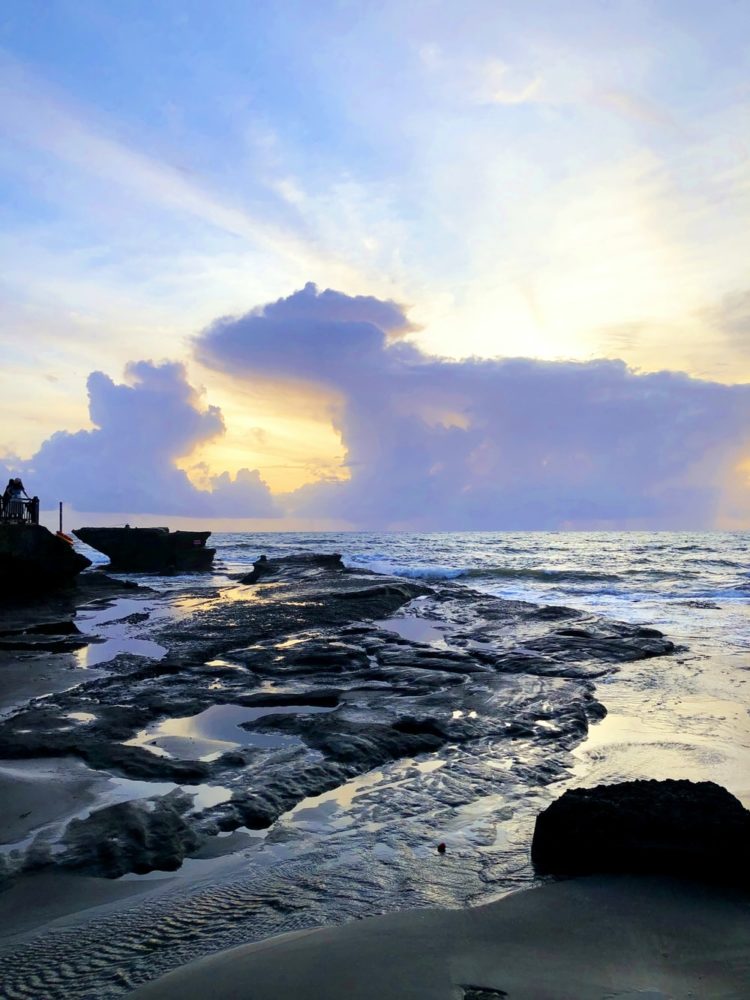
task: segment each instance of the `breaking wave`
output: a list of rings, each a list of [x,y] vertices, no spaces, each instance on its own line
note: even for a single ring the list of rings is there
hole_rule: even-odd
[[[518,567],[496,566],[461,568],[442,565],[418,566],[400,564],[383,559],[361,560],[355,558],[345,561],[350,568],[366,569],[376,573],[399,576],[410,579],[443,580],[460,579],[500,579],[538,581],[555,583],[566,582],[616,582],[622,578],[617,574],[571,569],[522,568]]]

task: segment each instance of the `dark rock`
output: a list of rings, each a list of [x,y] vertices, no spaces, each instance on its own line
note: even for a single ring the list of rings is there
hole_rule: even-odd
[[[382,584],[362,589],[339,592],[336,596],[341,600],[372,600],[387,597],[394,597],[409,600],[415,596],[415,588],[418,593],[424,592],[424,588],[406,584]]]
[[[72,531],[80,540],[108,556],[111,561],[111,569],[115,571],[134,572],[184,572],[209,569],[216,550],[204,546],[211,532],[176,531],[171,533],[167,528],[84,527]]]
[[[693,782],[686,780],[640,780],[618,784],[568,790],[537,817],[532,846],[532,860],[538,872],[559,875],[578,875],[603,872],[654,873],[677,874],[712,881],[750,884],[750,863],[748,853],[750,838],[750,814],[734,796],[714,782]]]
[[[151,802],[124,802],[95,811],[87,819],[70,821],[65,834],[65,852],[61,862],[67,867],[82,868],[89,872],[111,878],[116,878],[128,872],[143,873],[153,870],[173,871],[180,867],[186,855],[198,847],[200,839],[183,817],[193,807],[192,797],[177,789],[169,794]]]
[[[81,635],[81,632],[73,621],[68,620],[64,621],[60,621],[36,624],[28,627],[23,630],[25,634],[58,635]]]
[[[12,639],[0,639],[0,650],[26,651],[59,653],[74,652],[87,646],[93,640],[83,637],[76,639],[67,638],[53,639],[44,639],[24,638],[20,637]]]
[[[340,554],[333,553],[329,554],[306,553],[282,557],[272,561],[264,554],[255,561],[253,571],[240,578],[240,584],[254,584],[269,576],[284,576],[298,577],[302,574],[306,575],[311,570],[341,571],[345,570]]]
[[[484,987],[472,985],[462,985],[463,995],[462,1000],[501,1000],[508,997],[508,993],[503,990],[490,987]]]
[[[39,525],[0,523],[0,595],[12,597],[16,595],[20,597],[41,595],[72,582],[78,573],[92,564],[90,560],[76,552],[68,542]]]
[[[525,616],[533,620],[550,621],[568,619],[582,617],[582,612],[562,606],[550,605],[545,606],[533,607]]]
[[[353,724],[344,720],[318,721],[316,728],[309,727],[300,734],[309,746],[321,752],[329,759],[340,763],[357,765],[358,770],[366,771],[401,757],[415,756],[420,753],[433,752],[446,742],[445,734],[435,735],[436,728],[424,722],[421,731],[401,732],[395,727],[372,724]]]

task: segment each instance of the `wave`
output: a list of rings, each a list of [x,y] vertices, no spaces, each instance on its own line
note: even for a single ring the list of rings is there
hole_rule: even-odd
[[[556,582],[615,582],[622,578],[617,574],[572,569],[566,570],[502,567],[496,567],[474,568],[463,571],[461,575],[473,578],[482,578],[486,577],[515,580],[530,580]]]
[[[417,566],[400,564],[394,561],[359,557],[345,562],[350,568],[366,569],[379,574],[398,576],[411,579],[494,579],[521,580],[548,582],[616,582],[622,578],[616,574],[571,569],[563,570],[536,568],[517,568],[505,566],[470,567],[455,567],[443,565]]]
[[[410,579],[445,579],[449,580],[458,578],[468,572],[464,569],[440,565],[416,567],[397,563],[389,560],[373,558],[344,558],[344,563],[348,568],[368,570],[381,575],[390,575]]]
[[[622,571],[622,576],[629,577],[634,576],[651,578],[657,580],[683,578],[699,576],[696,572],[682,568],[674,570],[662,570],[647,568],[641,568],[639,569],[627,569]]]

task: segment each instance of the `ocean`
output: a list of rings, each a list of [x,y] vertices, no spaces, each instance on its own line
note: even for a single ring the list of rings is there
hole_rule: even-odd
[[[540,603],[560,603],[630,621],[646,621],[691,634],[698,621],[712,633],[719,622],[727,640],[748,649],[750,645],[750,532],[734,533],[559,532],[359,533],[215,533],[209,542],[217,547],[217,566],[234,573],[246,569],[260,554],[281,555],[297,552],[339,552],[348,566],[412,579],[433,580],[449,579],[497,596]]]

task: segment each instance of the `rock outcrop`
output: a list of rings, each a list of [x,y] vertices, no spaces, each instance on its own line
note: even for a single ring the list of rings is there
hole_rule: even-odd
[[[252,571],[240,578],[240,583],[248,585],[257,583],[268,577],[287,580],[303,577],[310,578],[319,575],[346,571],[340,554],[304,553],[271,560],[265,555],[261,555],[254,563]]]
[[[346,569],[338,555],[308,554],[270,559],[256,586],[237,585],[214,593],[199,588],[200,599],[177,618],[163,620],[148,636],[169,653],[156,661],[124,654],[109,662],[106,677],[31,703],[0,723],[0,761],[73,756],[90,767],[136,780],[220,785],[231,790],[231,798],[188,812],[151,814],[156,807],[94,810],[90,821],[75,824],[58,854],[17,858],[18,869],[50,864],[112,875],[179,864],[185,854],[222,831],[268,828],[301,802],[400,760],[411,763],[420,755],[442,753],[446,765],[425,773],[402,807],[429,818],[433,810],[496,794],[501,781],[505,796],[561,778],[569,750],[584,738],[590,720],[602,716],[591,679],[616,669],[617,663],[669,653],[673,645],[659,633],[570,610],[547,615],[525,602],[506,601],[449,584],[437,587]],[[218,755],[200,749],[200,740],[159,754],[132,737],[145,728],[156,730],[164,719],[183,719],[190,729],[210,707],[214,718],[247,710],[247,718],[227,723]],[[166,832],[160,854],[151,835],[157,821]],[[413,640],[399,634],[403,621],[427,637]],[[9,643],[30,643],[26,632],[6,635]],[[501,779],[493,762],[499,755],[506,762]]]
[[[70,583],[81,571],[91,565],[90,560],[75,551],[69,543],[40,525],[20,524],[0,524],[0,594],[6,597],[24,597],[40,595]]]
[[[624,783],[569,790],[537,817],[532,847],[532,860],[538,872],[559,875],[577,875],[610,872],[642,873],[647,872],[682,875],[710,881],[750,885],[750,862],[748,854],[750,839],[750,812],[724,788],[712,782],[693,782],[686,780],[640,780]]]
[[[213,561],[215,549],[206,548],[205,544],[211,532],[171,531],[167,528],[85,527],[73,531],[80,540],[108,556],[111,561],[110,569],[117,572],[186,572],[209,569]]]

